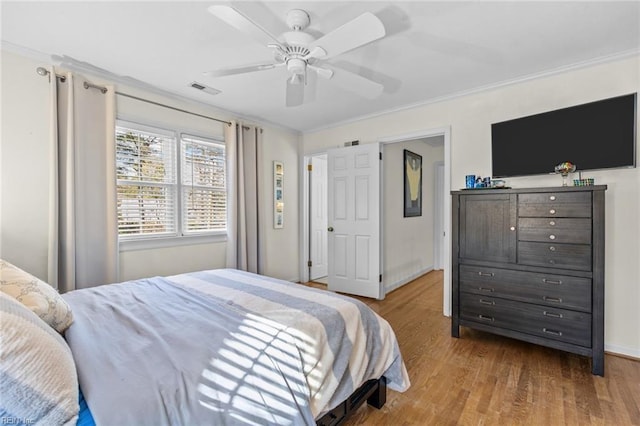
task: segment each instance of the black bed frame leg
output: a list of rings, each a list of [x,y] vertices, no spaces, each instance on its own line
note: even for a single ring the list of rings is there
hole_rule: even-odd
[[[386,385],[386,379],[384,376],[379,379],[378,383],[378,387],[371,396],[367,399],[367,403],[377,409],[382,408],[386,402],[386,396],[387,392]]]

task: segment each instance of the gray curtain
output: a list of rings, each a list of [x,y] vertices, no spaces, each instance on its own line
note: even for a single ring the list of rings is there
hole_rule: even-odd
[[[50,202],[49,266],[49,282],[62,292],[114,282],[118,280],[117,210],[115,166],[115,96],[113,87],[107,86],[106,93],[91,87],[84,88],[85,78],[66,72],[64,81],[52,77],[53,107],[51,157],[52,180]],[[55,69],[50,75],[55,76]]]
[[[260,202],[259,179],[261,175],[262,141],[262,129],[233,122],[231,126],[227,126],[225,136],[227,159],[227,183],[228,187],[227,216],[227,228],[228,232],[227,247],[227,267],[234,268],[256,273],[262,273],[262,268],[260,252],[260,219],[259,210]]]

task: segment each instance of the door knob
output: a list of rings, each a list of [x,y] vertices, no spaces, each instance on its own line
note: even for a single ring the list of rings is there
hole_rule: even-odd
[[[335,231],[334,230],[334,228],[332,227],[328,227],[328,231],[331,232]]]

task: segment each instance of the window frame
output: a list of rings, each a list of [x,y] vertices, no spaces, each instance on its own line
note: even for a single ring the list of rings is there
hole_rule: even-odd
[[[189,185],[184,183],[184,176],[182,168],[185,161],[183,145],[191,140],[197,144],[201,144],[205,146],[217,146],[223,148],[225,155],[224,161],[225,165],[225,185],[222,191],[218,188],[210,187],[203,185],[192,185],[190,186],[220,192],[224,192],[225,196],[225,212],[226,214],[228,203],[227,181],[226,146],[223,140],[216,140],[215,138],[198,136],[192,133],[180,132],[177,147],[179,151],[177,160],[179,163],[178,167],[179,171],[177,182],[179,188],[177,195],[180,203],[179,216],[179,223],[180,231],[183,236],[214,235],[222,233],[227,234],[227,219],[225,216],[225,228],[222,230],[193,231],[187,229],[186,207],[184,191]]]
[[[210,231],[186,231],[186,224],[183,219],[184,215],[183,190],[182,165],[183,161],[182,152],[182,138],[198,139],[204,142],[222,146],[226,152],[226,147],[224,139],[210,136],[204,136],[200,133],[191,129],[154,123],[149,120],[139,121],[118,116],[116,119],[115,128],[122,127],[138,131],[158,134],[173,138],[174,143],[173,150],[175,182],[174,181],[173,218],[174,232],[157,235],[122,235],[118,232],[119,251],[129,251],[171,247],[222,242],[227,241],[227,224],[225,218],[225,229]],[[225,195],[228,209],[228,183],[225,176]],[[225,174],[226,176],[226,161],[225,157]]]

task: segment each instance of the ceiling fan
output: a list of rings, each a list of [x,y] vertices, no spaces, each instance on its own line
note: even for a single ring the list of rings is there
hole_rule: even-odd
[[[373,13],[367,12],[361,15],[317,39],[311,33],[303,31],[310,25],[309,13],[300,9],[292,9],[287,13],[286,23],[290,30],[276,37],[268,32],[236,9],[225,5],[214,5],[207,8],[210,13],[235,28],[251,36],[257,41],[273,51],[274,58],[272,62],[231,68],[226,68],[205,72],[207,76],[218,77],[260,71],[284,66],[288,73],[286,84],[286,106],[300,106],[304,100],[304,89],[311,72],[324,79],[331,80],[345,89],[372,100],[380,95],[384,88],[381,84],[351,72],[334,66],[330,68],[321,62],[385,36],[386,32],[383,24]]]

